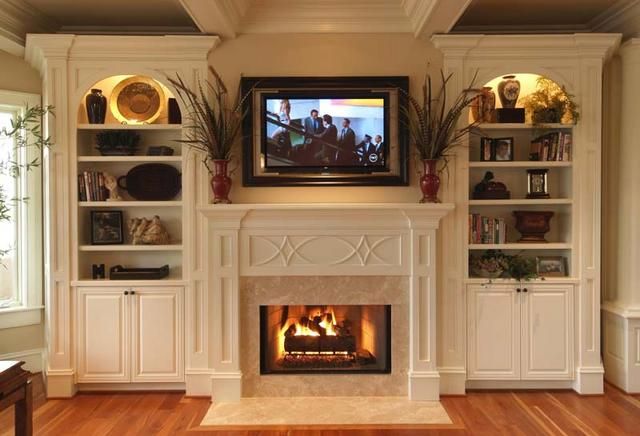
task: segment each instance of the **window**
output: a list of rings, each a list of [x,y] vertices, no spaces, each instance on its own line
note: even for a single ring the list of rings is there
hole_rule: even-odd
[[[7,209],[0,212],[10,216],[11,220],[0,220],[0,252],[2,252],[0,270],[0,328],[12,327],[40,323],[42,315],[42,273],[43,267],[42,238],[42,166],[37,166],[28,171],[21,170],[18,177],[11,176],[9,165],[4,165],[0,172],[0,180],[1,194],[6,202]],[[34,95],[0,90],[0,130],[4,127],[11,128],[11,121],[19,115],[23,115],[27,106],[35,106],[40,104],[40,97]],[[41,151],[36,147],[26,147],[16,148],[16,140],[0,134],[0,162],[15,162],[20,165],[32,162],[36,159],[41,163]],[[33,141],[27,137],[28,143]]]

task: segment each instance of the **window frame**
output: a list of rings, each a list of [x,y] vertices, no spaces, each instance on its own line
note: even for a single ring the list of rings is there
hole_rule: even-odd
[[[19,204],[17,214],[17,227],[18,235],[17,248],[18,252],[17,259],[18,304],[5,308],[0,308],[0,329],[40,324],[43,316],[43,278],[44,274],[43,231],[43,218],[42,151],[34,147],[30,147],[21,151],[26,162],[38,157],[40,162],[40,166],[24,173],[18,180],[18,193],[20,198],[29,197],[28,201]],[[12,91],[0,90],[0,108],[9,108],[23,114],[27,105],[31,107],[42,104],[40,95]]]

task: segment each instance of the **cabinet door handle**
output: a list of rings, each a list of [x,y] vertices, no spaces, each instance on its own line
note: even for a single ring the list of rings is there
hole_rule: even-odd
[[[130,295],[135,295],[135,291],[133,290],[132,289],[130,293],[132,294]]]
[[[529,289],[525,288],[524,287],[523,292],[527,293],[525,292],[528,292],[528,290]]]
[[[124,291],[124,295],[128,295],[129,293],[129,291]]]
[[[516,292],[520,293],[521,292],[521,288],[516,288]]]

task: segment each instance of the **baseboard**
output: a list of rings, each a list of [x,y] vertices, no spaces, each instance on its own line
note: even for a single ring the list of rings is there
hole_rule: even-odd
[[[573,381],[569,380],[555,380],[551,381],[547,380],[534,381],[530,380],[468,380],[466,383],[466,389],[493,390],[549,390],[560,389],[562,390],[573,389]]]
[[[211,399],[215,402],[236,402],[240,401],[241,393],[242,373],[237,373],[215,373],[210,375],[211,391]]]
[[[186,395],[192,397],[211,397],[211,382],[212,370],[186,370],[185,377]]]
[[[25,350],[16,352],[8,353],[0,355],[0,360],[5,360],[24,361],[25,363],[22,368],[31,372],[34,373],[43,371],[43,355],[44,349],[40,348],[41,349],[37,349]]]
[[[185,384],[180,382],[156,383],[143,383],[77,383],[77,392],[160,392],[185,392]]]
[[[438,371],[440,375],[440,395],[465,395],[466,391],[466,369],[463,367],[439,367]]]
[[[411,372],[408,374],[409,390],[409,399],[413,401],[438,401],[440,392],[440,377],[437,371],[431,372]]]

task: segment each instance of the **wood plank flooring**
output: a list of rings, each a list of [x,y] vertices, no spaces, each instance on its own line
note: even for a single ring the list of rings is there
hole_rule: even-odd
[[[628,395],[609,385],[605,385],[605,396],[582,397],[571,391],[517,391],[470,392],[465,397],[442,397],[442,403],[452,419],[453,425],[410,429],[402,428],[390,429],[354,428],[348,429],[257,429],[233,431],[215,431],[197,426],[210,406],[208,399],[186,397],[179,393],[152,393],[80,394],[70,400],[45,400],[41,378],[37,375],[34,379],[34,427],[36,435],[98,435],[119,436],[126,435],[257,436],[376,436],[456,435],[640,435],[640,396]],[[0,413],[0,436],[13,435],[13,410],[9,409]]]

